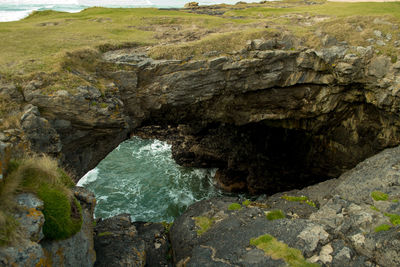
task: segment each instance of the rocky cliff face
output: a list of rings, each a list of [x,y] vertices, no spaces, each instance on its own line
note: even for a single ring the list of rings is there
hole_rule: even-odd
[[[93,235],[93,214],[96,201],[93,194],[82,188],[76,188],[74,193],[82,206],[82,229],[72,237],[62,240],[57,241],[44,239],[43,230],[45,219],[43,212],[44,203],[33,194],[29,193],[25,193],[19,194],[16,198],[19,207],[14,216],[20,225],[20,229],[16,241],[9,245],[0,247],[0,262],[1,266],[69,266],[93,266],[96,259],[96,254],[94,250]]]
[[[170,233],[175,262],[180,266],[315,266],[398,266],[400,257],[399,235],[400,215],[399,159],[400,146],[392,149],[388,149],[366,160],[338,178],[323,182],[303,189],[279,193],[269,197],[262,196],[253,201],[234,198],[219,198],[201,201],[193,205],[180,217],[175,221]]]
[[[108,153],[131,134],[137,132],[144,136],[157,136],[169,140],[173,145],[174,158],[181,165],[219,167],[217,178],[222,187],[228,190],[247,190],[251,192],[273,192],[312,183],[337,176],[367,157],[385,148],[399,144],[398,91],[400,82],[396,77],[400,71],[400,62],[392,63],[388,57],[376,55],[372,47],[350,47],[345,44],[339,44],[316,51],[293,46],[293,42],[278,39],[251,41],[246,49],[230,55],[201,60],[153,60],[138,50],[128,49],[104,53],[92,79],[110,79],[103,94],[95,87],[81,86],[72,93],[60,91],[50,95],[43,95],[40,91],[40,82],[32,82],[23,88],[23,99],[38,109],[27,106],[22,117],[23,138],[29,141],[33,149],[55,155],[79,177],[94,166]],[[13,137],[13,133],[7,133],[1,141],[6,142]],[[149,127],[156,125],[160,128]]]

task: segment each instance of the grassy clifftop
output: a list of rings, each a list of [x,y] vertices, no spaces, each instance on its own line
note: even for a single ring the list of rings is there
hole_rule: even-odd
[[[249,38],[262,35],[267,27],[271,30],[276,30],[280,32],[287,30],[297,35],[312,39],[316,28],[322,27],[324,31],[329,32],[341,39],[354,39],[347,24],[361,23],[366,30],[371,22],[371,16],[383,16],[390,21],[396,22],[400,21],[400,3],[341,3],[321,2],[312,4],[305,2],[287,1],[289,2],[273,2],[262,4],[241,4],[233,6],[221,5],[213,8],[184,10],[128,9],[90,8],[78,13],[70,13],[50,11],[35,12],[27,18],[16,22],[0,23],[0,73],[4,76],[25,75],[40,71],[53,71],[57,69],[64,58],[65,52],[89,47],[94,48],[112,49],[122,44],[147,46],[148,45],[161,45],[152,53],[157,57],[161,57],[165,54],[172,56],[183,57],[189,53],[193,53],[193,49],[185,53],[180,53],[180,49],[171,49],[166,52],[164,46],[169,43],[190,46],[191,42],[205,39],[201,44],[194,43],[195,49],[215,49],[235,49]],[[368,31],[360,35],[366,39],[372,33]]]

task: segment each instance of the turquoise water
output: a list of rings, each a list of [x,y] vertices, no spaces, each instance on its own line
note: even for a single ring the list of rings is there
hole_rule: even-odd
[[[192,1],[188,0],[126,0],[53,0],[0,0],[0,22],[12,21],[19,20],[27,16],[32,12],[38,10],[46,10],[50,9],[58,11],[73,12],[78,12],[86,8],[94,6],[111,7],[146,7],[169,8],[178,8],[183,7],[185,3]],[[202,0],[200,1],[195,1],[202,5],[221,4],[219,3],[234,4],[240,0]],[[250,0],[243,0],[246,2],[257,2]]]
[[[185,168],[176,164],[172,158],[171,146],[164,142],[156,140],[144,140],[136,137],[121,144],[112,152],[94,169],[87,174],[79,181],[78,185],[83,186],[93,192],[97,199],[97,205],[95,211],[95,216],[105,218],[122,213],[130,213],[133,221],[147,221],[154,222],[167,221],[171,222],[191,204],[200,200],[216,196],[223,195],[221,191],[214,187],[212,178],[216,170],[210,169]]]

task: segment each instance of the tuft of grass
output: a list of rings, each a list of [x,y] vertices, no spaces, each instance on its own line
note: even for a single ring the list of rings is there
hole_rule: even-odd
[[[313,263],[307,262],[303,256],[300,250],[290,247],[286,244],[277,240],[276,238],[268,234],[261,236],[257,238],[252,238],[250,241],[250,245],[256,246],[259,249],[264,250],[265,254],[269,256],[275,260],[282,260],[286,262],[289,266],[296,267],[300,266],[305,267],[315,267],[320,265]]]
[[[97,235],[99,237],[112,235],[112,233],[107,231],[106,232],[102,232]]]
[[[15,218],[11,216],[8,212],[1,210],[0,211],[0,246],[2,246],[6,245],[15,240],[16,236],[16,231],[19,225]]]
[[[228,206],[228,210],[238,210],[242,209],[242,206],[238,203],[233,203]]]
[[[371,198],[372,196],[373,200],[378,201],[387,201],[389,197],[388,194],[384,193],[380,191],[373,191],[371,194]]]
[[[374,231],[377,232],[386,231],[390,230],[391,226],[387,224],[383,224],[381,225],[380,225],[374,228]]]
[[[173,224],[174,223],[170,222],[163,221],[161,222],[165,230],[165,233],[168,234]]]
[[[250,205],[251,204],[253,203],[249,200],[247,198],[246,200],[242,202],[242,205],[246,206],[246,207]]]
[[[271,211],[267,213],[266,214],[266,218],[271,221],[273,220],[282,219],[286,217],[283,211],[281,210],[274,210],[272,211]]]
[[[45,223],[43,227],[43,232],[46,238],[55,240],[68,238],[76,233],[80,230],[82,222],[82,213],[81,206],[72,193],[71,189],[74,185],[73,181],[63,170],[59,168],[56,161],[47,156],[33,156],[20,160],[14,160],[10,162],[4,182],[1,187],[0,192],[1,205],[2,209],[10,211],[10,207],[17,206],[14,202],[14,195],[18,192],[24,191],[36,194],[44,203],[44,208],[43,213],[45,217]],[[4,203],[8,203],[6,207]]]
[[[390,222],[395,226],[400,225],[400,215],[396,214],[385,213],[384,215],[389,218]]]
[[[214,218],[210,218],[203,216],[199,216],[201,217],[194,217],[195,224],[198,229],[197,230],[197,235],[200,236],[209,230],[212,225],[214,224],[215,220]]]
[[[286,200],[289,201],[294,202],[298,202],[305,203],[311,206],[316,208],[316,204],[306,196],[291,196],[283,195],[285,196],[281,196],[281,198]]]
[[[380,210],[375,206],[370,206],[371,209],[375,211],[380,212]]]

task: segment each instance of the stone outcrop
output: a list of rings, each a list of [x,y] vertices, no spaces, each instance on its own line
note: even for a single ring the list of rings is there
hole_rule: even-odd
[[[400,167],[400,146],[392,149],[388,149],[366,160],[350,171],[345,173],[337,179],[330,180],[304,189],[280,193],[269,197],[262,196],[251,202],[226,197],[201,201],[193,205],[173,223],[170,234],[175,262],[191,266],[275,266],[284,264],[285,260],[284,254],[285,246],[280,247],[280,253],[269,250],[264,251],[250,243],[251,239],[266,235],[270,235],[291,248],[298,250],[305,259],[323,266],[398,266],[400,257],[399,235],[400,219]],[[276,217],[269,217],[270,212],[275,213],[278,209],[284,216]],[[201,224],[199,218],[208,221],[208,226]],[[231,204],[237,202],[236,207]]]
[[[81,188],[75,189],[75,195],[82,205],[82,214],[83,218],[81,230],[76,234],[68,239],[56,241],[45,240],[42,230],[45,220],[44,216],[42,212],[44,203],[34,195],[29,193],[20,194],[15,197],[19,207],[14,216],[20,225],[17,240],[8,246],[0,247],[0,266],[57,266],[92,266],[96,258],[93,242],[93,216],[95,201],[93,194]]]
[[[265,40],[259,39],[250,41],[248,47],[238,52],[202,60],[153,60],[140,50],[126,49],[108,52],[103,54],[89,80],[109,80],[102,92],[91,86],[79,86],[70,92],[62,91],[45,95],[40,92],[40,81],[30,83],[22,88],[24,100],[34,106],[27,106],[21,118],[24,138],[29,141],[33,150],[53,154],[79,178],[92,168],[122,141],[146,126],[160,125],[162,129],[173,129],[174,134],[164,138],[173,144],[173,156],[178,163],[188,166],[214,167],[219,168],[216,178],[221,187],[230,190],[272,193],[336,177],[362,160],[382,150],[399,144],[398,97],[400,62],[392,63],[390,58],[375,53],[373,47],[352,47],[327,37],[324,48],[317,50],[306,49],[292,36],[285,36]],[[158,135],[151,130],[146,136]]]
[[[96,226],[94,239],[97,256],[96,266],[170,266],[170,262],[167,258],[169,252],[168,247],[169,243],[164,226],[160,223],[144,223],[138,222],[132,223],[129,214],[121,214],[110,218],[98,221]]]

